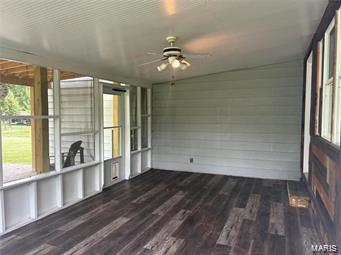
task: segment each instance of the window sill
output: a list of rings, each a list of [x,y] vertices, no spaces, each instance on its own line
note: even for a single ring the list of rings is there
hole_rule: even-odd
[[[341,149],[339,148],[341,147],[333,143],[327,139],[321,136],[318,137],[322,140],[336,151],[340,151]]]
[[[111,161],[113,161],[118,160],[122,158],[122,156],[117,156],[119,157],[116,157],[104,159],[104,162]]]
[[[131,151],[131,155],[142,152],[146,151],[151,150],[151,147],[146,147],[148,148],[143,148],[139,150]]]
[[[314,136],[311,137],[311,143],[322,148],[324,152],[328,154],[328,156],[332,158],[333,160],[337,160],[341,152],[341,148],[334,144],[324,138],[323,137],[314,135]]]

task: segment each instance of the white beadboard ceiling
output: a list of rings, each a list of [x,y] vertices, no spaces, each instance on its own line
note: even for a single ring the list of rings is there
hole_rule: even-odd
[[[171,74],[170,70],[160,73],[156,70],[156,64],[140,67],[136,65],[156,58],[145,53],[152,51],[157,52],[167,45],[165,37],[171,35],[178,36],[177,45],[183,47],[184,51],[191,53],[210,53],[211,57],[204,60],[189,60],[193,64],[189,70],[175,72],[175,79],[179,79],[230,70],[280,62],[302,57],[327,5],[328,0],[154,0],[71,0],[0,0],[0,55],[8,57],[12,53],[16,55],[26,55],[25,60],[40,61],[53,67],[73,68],[69,71],[80,71],[126,82],[147,84],[170,80]],[[39,56],[33,57],[16,51],[18,50],[31,52]]]

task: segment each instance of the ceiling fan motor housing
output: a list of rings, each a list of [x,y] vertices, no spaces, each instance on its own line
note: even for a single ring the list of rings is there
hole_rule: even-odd
[[[176,57],[180,57],[181,55],[181,48],[172,46],[171,47],[167,47],[163,49],[163,56],[167,58],[172,56]]]

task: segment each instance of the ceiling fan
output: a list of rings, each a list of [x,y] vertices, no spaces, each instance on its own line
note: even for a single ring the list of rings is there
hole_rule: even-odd
[[[211,56],[208,54],[189,54],[183,53],[180,47],[174,46],[175,42],[177,38],[174,36],[169,36],[166,38],[167,42],[171,45],[169,47],[165,47],[162,52],[162,57],[163,58],[154,60],[144,63],[140,64],[137,66],[142,66],[158,62],[163,62],[157,66],[157,70],[161,72],[162,71],[163,71],[169,66],[173,67],[174,69],[179,68],[182,70],[186,70],[187,68],[191,66],[191,64],[185,59],[190,58],[198,58],[200,59],[205,58]],[[160,53],[149,52],[148,54],[153,55],[159,55]]]

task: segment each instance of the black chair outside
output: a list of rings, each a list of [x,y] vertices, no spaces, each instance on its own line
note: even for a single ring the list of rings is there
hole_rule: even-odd
[[[63,168],[75,165],[75,159],[78,152],[80,153],[80,163],[84,163],[84,149],[85,148],[81,147],[82,141],[80,140],[78,141],[77,141],[72,144],[71,145],[67,154],[66,153],[62,153],[62,160]],[[64,159],[65,157],[65,161]]]

